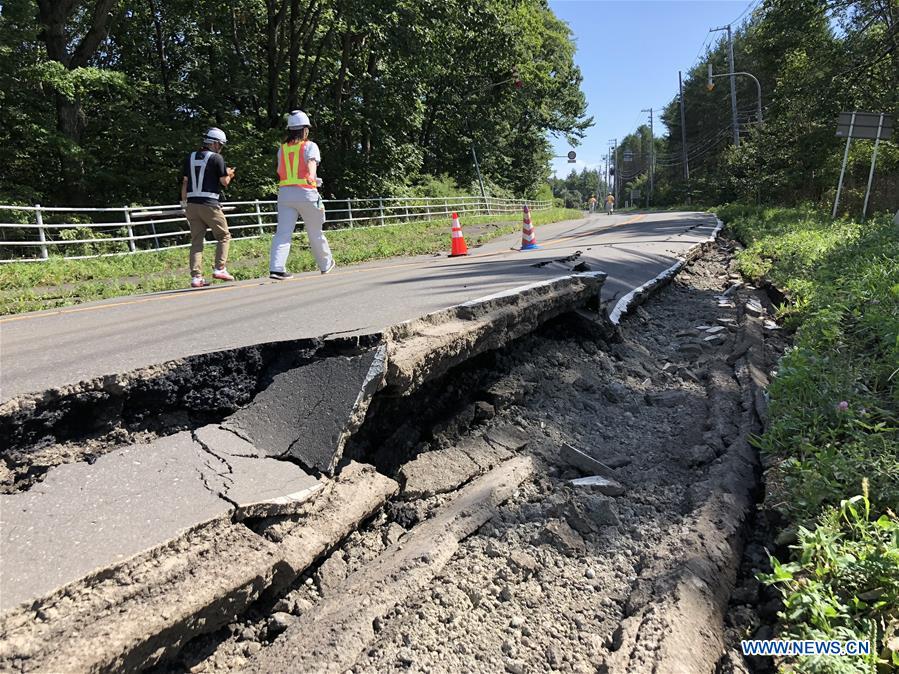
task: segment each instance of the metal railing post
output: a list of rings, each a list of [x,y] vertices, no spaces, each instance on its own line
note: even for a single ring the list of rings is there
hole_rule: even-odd
[[[353,226],[353,216],[351,202],[351,198],[347,198],[347,208],[349,223],[349,227],[352,228]]]
[[[448,218],[449,214],[449,207],[448,198],[444,199],[445,214]]]
[[[127,230],[128,236],[128,243],[129,251],[133,253],[136,250],[133,229],[129,208],[126,204],[123,209]]]
[[[385,223],[384,209],[383,198],[379,197],[379,208],[381,225],[383,226]]]
[[[259,199],[254,200],[257,224],[259,227],[259,234],[260,236],[264,235],[262,216]]]
[[[38,231],[39,239],[42,245],[40,246],[41,254],[41,259],[46,260],[49,258],[47,245],[45,245],[46,237],[43,225],[43,217],[40,208],[40,204],[36,204],[35,207],[36,223],[38,226]]]

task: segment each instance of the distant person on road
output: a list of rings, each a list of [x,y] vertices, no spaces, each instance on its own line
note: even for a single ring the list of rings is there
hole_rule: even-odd
[[[287,124],[287,136],[277,153],[279,186],[278,199],[278,223],[271,247],[270,260],[270,278],[277,280],[289,279],[293,276],[285,269],[298,216],[302,217],[310,246],[322,274],[330,273],[335,265],[327,240],[322,230],[325,219],[324,206],[318,189],[323,182],[317,176],[317,168],[322,159],[318,146],[308,139],[311,125],[308,115],[304,111],[296,110],[289,114]]]
[[[594,214],[597,201],[595,195],[591,195],[591,196],[588,202],[589,212]]]
[[[607,214],[610,215],[613,213],[614,209],[615,199],[611,191],[607,196],[605,200],[605,209]]]
[[[227,141],[225,133],[220,129],[214,127],[207,130],[202,141],[202,148],[189,154],[185,160],[182,173],[181,204],[189,224],[191,236],[190,257],[191,287],[196,288],[208,285],[203,275],[202,260],[206,229],[211,229],[217,242],[212,278],[225,281],[233,281],[234,277],[227,271],[226,265],[231,237],[220,203],[220,190],[229,185],[235,174],[234,168],[227,168],[221,153]]]

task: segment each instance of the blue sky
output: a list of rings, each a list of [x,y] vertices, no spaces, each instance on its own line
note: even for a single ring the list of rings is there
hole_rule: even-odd
[[[595,0],[550,0],[549,5],[558,17],[570,25],[577,45],[575,60],[585,77],[582,87],[588,101],[588,114],[594,116],[594,125],[577,148],[578,162],[570,165],[565,159],[554,159],[552,168],[561,178],[572,169],[593,168],[599,165],[609,146],[609,139],[622,138],[649,116],[640,109],[661,107],[672,99],[678,89],[678,70],[687,71],[696,60],[705,41],[719,39],[724,33],[708,34],[709,29],[733,22],[751,5],[755,6],[759,2],[747,0],[644,0],[617,1]],[[553,139],[555,155],[564,155],[571,149],[563,139]]]

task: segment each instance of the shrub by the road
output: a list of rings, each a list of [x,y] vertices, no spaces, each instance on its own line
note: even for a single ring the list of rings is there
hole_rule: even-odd
[[[768,500],[783,513],[799,535],[791,562],[773,560],[774,572],[766,581],[779,587],[785,600],[782,635],[795,638],[872,639],[882,658],[880,667],[899,668],[899,655],[885,647],[899,636],[899,440],[899,232],[887,213],[863,223],[846,220],[831,221],[827,214],[811,208],[761,208],[732,205],[717,210],[733,234],[747,245],[738,258],[743,274],[759,282],[769,281],[788,296],[779,313],[788,327],[796,330],[793,347],[784,355],[770,389],[770,426],[758,441],[767,463]],[[839,673],[875,671],[872,664],[856,658],[825,657],[789,663],[790,671]]]

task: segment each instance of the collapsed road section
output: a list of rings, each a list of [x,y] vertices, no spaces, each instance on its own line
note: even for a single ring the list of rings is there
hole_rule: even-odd
[[[200,409],[149,427],[150,405],[90,438],[91,463],[82,460],[76,434],[15,447],[18,457],[65,446],[46,470],[6,460],[21,478],[3,499],[51,490],[58,471],[113,466],[140,473],[140,463],[172,442],[182,448],[165,466],[194,465],[193,486],[219,510],[197,511],[197,522],[173,522],[168,537],[66,578],[56,578],[11,606],[3,599],[0,621],[0,668],[13,671],[294,672],[470,671],[713,672],[727,654],[729,634],[724,621],[757,479],[757,459],[747,440],[764,419],[763,385],[781,343],[779,333],[762,329],[763,300],[728,270],[732,246],[722,241],[691,262],[653,299],[645,291],[618,329],[583,307],[596,301],[603,274],[577,274],[426,317],[356,342],[306,344],[301,358],[276,349],[260,355],[247,399],[233,409]],[[165,508],[125,500],[131,518],[157,519]],[[318,400],[299,391],[306,371],[310,388],[327,386]],[[109,473],[94,473],[110,494],[120,494]],[[328,361],[355,384],[336,387]],[[245,461],[257,467],[264,479],[250,484]],[[320,412],[284,404],[293,397]],[[80,527],[96,520],[82,508]],[[49,405],[41,423],[54,427]]]
[[[109,632],[121,633],[94,615],[95,604],[71,601],[73,596],[102,596],[111,620],[144,595],[141,570],[171,563],[172,556],[197,555],[196,546],[220,545],[215,532],[243,532],[255,522],[274,517],[308,517],[326,499],[319,494],[356,474],[345,469],[333,483],[347,440],[361,427],[373,395],[382,388],[385,396],[410,392],[471,357],[502,346],[559,315],[598,300],[604,273],[573,274],[461,305],[394,328],[386,334],[350,339],[264,345],[240,354],[216,354],[11,401],[3,405],[2,424],[11,445],[4,449],[7,493],[0,496],[4,558],[0,574],[0,595],[4,624],[1,656],[42,668],[40,652],[66,671],[151,665],[188,637],[217,628],[280,578],[283,568],[303,569],[278,547],[266,551],[251,577],[220,576],[200,593],[203,618],[196,621],[197,591],[179,593],[188,604],[158,605],[157,630],[146,630],[153,621],[139,620],[142,629],[113,640]],[[266,543],[251,534],[242,546],[231,540],[231,558],[244,547],[250,561]],[[379,504],[376,500],[355,508],[358,517],[333,531],[335,541]],[[370,491],[385,499],[393,490],[381,480]],[[329,545],[319,541],[306,554],[307,564]],[[218,378],[236,386],[225,393],[209,384]],[[300,547],[319,538],[308,532],[300,534]],[[236,406],[235,410],[213,422],[215,412]],[[172,626],[179,625],[183,634],[171,644]],[[193,414],[177,413],[182,403]],[[231,595],[243,592],[243,605]]]

